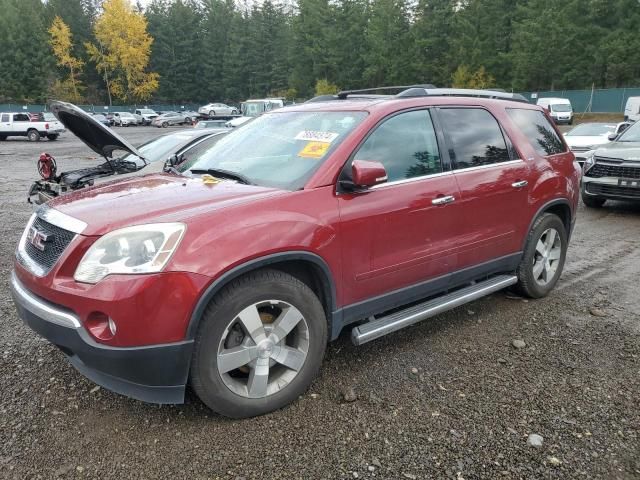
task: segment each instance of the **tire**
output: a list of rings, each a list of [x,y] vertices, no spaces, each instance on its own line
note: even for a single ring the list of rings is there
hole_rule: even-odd
[[[40,141],[40,135],[38,131],[33,129],[32,129],[27,132],[27,136],[28,140],[32,142],[36,142]]]
[[[253,272],[233,281],[214,297],[203,314],[195,340],[190,379],[194,391],[206,405],[219,414],[234,418],[246,418],[274,411],[296,400],[310,385],[320,368],[327,342],[327,323],[324,310],[318,299],[308,286],[292,276],[278,270],[263,270]],[[238,361],[223,367],[224,351],[231,348],[249,353]],[[300,320],[290,323],[290,333],[280,337],[286,340],[274,344],[278,339],[278,322],[286,317],[290,320],[297,318],[298,313]],[[262,369],[269,373],[258,377],[268,383],[263,384],[254,378],[260,366],[259,362],[263,362]],[[255,313],[244,315],[249,328],[240,319],[240,312]],[[297,368],[286,367],[280,361],[292,362]],[[250,357],[253,364],[245,363]],[[221,370],[231,367],[224,374]],[[256,335],[259,341],[252,340]],[[255,382],[251,383],[252,374]]]
[[[161,124],[162,128],[167,128],[169,126],[168,122],[164,121],[166,122],[164,122]]]
[[[190,117],[186,117],[184,123],[187,124],[191,124],[191,119]]]
[[[586,207],[591,208],[602,208],[606,201],[606,199],[601,197],[593,196],[587,194],[582,191],[581,196],[582,200]]]
[[[210,110],[209,112],[209,116],[213,117],[213,116],[217,115],[216,114],[214,110]]]
[[[238,113],[239,112],[235,109],[231,111],[231,115],[237,115]]]
[[[555,286],[562,272],[566,256],[568,241],[566,229],[561,219],[555,214],[545,213],[536,219],[528,235],[523,257],[517,269],[518,282],[515,287],[520,293],[531,298],[541,298],[547,295]],[[541,246],[546,255],[540,252]],[[555,234],[550,232],[555,230]]]
[[[7,137],[6,135],[0,135],[0,141],[4,141],[8,138]]]
[[[48,137],[49,141],[53,141],[57,140],[58,136],[57,134],[49,134],[48,136],[47,134],[47,139]]]

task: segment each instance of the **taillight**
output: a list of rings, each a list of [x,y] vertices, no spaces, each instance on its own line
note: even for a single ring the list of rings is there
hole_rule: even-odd
[[[45,125],[45,129],[49,130],[47,129],[49,129],[49,125],[47,122]]]

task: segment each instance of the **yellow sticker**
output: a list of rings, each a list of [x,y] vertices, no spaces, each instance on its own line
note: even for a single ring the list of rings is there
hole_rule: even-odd
[[[298,154],[298,157],[319,159],[323,157],[331,145],[329,143],[314,141],[309,141],[305,146]]]

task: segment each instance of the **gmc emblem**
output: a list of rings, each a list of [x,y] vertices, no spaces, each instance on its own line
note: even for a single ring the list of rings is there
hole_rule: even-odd
[[[29,230],[27,237],[27,239],[33,246],[41,251],[45,251],[45,243],[49,240],[50,236],[32,226]]]

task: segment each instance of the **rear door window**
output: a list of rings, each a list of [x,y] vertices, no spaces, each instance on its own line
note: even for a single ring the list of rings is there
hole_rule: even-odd
[[[7,122],[11,121],[9,119],[9,114],[2,114],[1,119],[2,122]]]
[[[527,137],[529,141],[539,155],[546,156],[566,152],[565,145],[543,113],[537,110],[510,108],[506,110],[514,122]]]
[[[356,153],[354,159],[374,161],[382,163],[386,169],[389,182],[408,179],[442,172],[442,166],[434,128],[429,111],[425,110],[418,110],[398,114],[386,120],[373,131]]]
[[[500,126],[495,118],[488,111],[481,108],[441,108],[438,113],[442,123],[442,127],[448,139],[449,145],[449,154],[456,170],[494,164],[511,160],[511,156]]]

